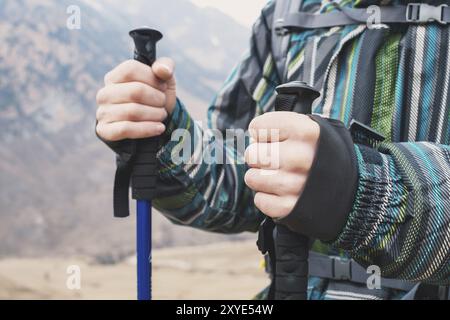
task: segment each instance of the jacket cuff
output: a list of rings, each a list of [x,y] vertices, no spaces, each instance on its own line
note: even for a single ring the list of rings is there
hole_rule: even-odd
[[[358,182],[358,170],[356,156],[351,135],[347,129],[341,121],[330,119],[326,119],[313,114],[310,118],[320,125],[320,134],[316,156],[303,192],[293,210],[287,217],[278,220],[277,222],[286,226],[295,232],[327,242],[335,240],[345,226],[355,198]]]
[[[169,119],[167,119],[166,126],[166,131],[161,141],[162,146],[157,156],[160,164],[160,174],[166,174],[175,170],[176,167],[181,170],[180,164],[174,164],[172,152],[180,153],[180,148],[184,143],[191,142],[191,150],[194,150],[194,146],[192,145],[195,141],[194,136],[194,121],[190,116],[181,101],[177,99],[176,105]],[[171,138],[174,131],[179,129],[184,131],[183,135],[177,139]],[[184,139],[186,134],[190,136],[186,139]],[[186,157],[191,155],[183,155]]]
[[[386,154],[374,149],[361,145],[355,145],[355,149],[358,162],[358,188],[355,200],[347,222],[341,233],[332,244],[334,247],[342,249],[359,256],[361,251],[379,246],[380,239],[390,239],[391,235],[395,233],[393,230],[407,221],[409,212],[402,209],[402,203],[409,201],[410,196],[408,195],[410,191],[405,185],[402,177],[393,157],[389,154]],[[388,153],[392,152],[392,150],[382,149],[386,144],[382,144],[379,148]],[[394,145],[389,148],[396,148]]]

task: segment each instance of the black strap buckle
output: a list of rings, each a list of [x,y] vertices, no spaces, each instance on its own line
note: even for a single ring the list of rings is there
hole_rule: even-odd
[[[435,21],[445,25],[447,23],[444,19],[444,8],[449,6],[444,4],[438,6],[434,6],[424,3],[408,3],[406,13],[406,18],[407,22],[416,23],[425,23]]]
[[[385,137],[380,133],[368,126],[360,122],[353,119],[350,123],[349,129],[355,144],[359,144],[367,146],[372,148],[376,148],[379,143],[384,141]]]
[[[352,279],[352,260],[340,258],[341,257],[333,257],[332,260],[332,276],[334,280],[348,280],[348,281]]]
[[[288,34],[289,32],[289,30],[285,27],[284,26],[284,18],[280,18],[275,21],[274,24],[275,31],[278,36],[284,36]]]

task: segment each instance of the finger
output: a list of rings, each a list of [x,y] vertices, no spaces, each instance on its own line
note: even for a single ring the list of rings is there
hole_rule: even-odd
[[[97,104],[100,105],[115,104],[136,103],[156,107],[164,107],[166,102],[166,95],[162,92],[158,90],[140,82],[127,82],[129,83],[112,84],[105,87],[100,90],[97,95]]]
[[[253,168],[268,169],[276,170],[280,168],[280,143],[253,143],[248,146],[245,152],[245,160],[248,165]]]
[[[160,108],[152,107],[140,104],[132,103],[123,104],[102,105],[97,108],[97,120],[107,123],[122,121],[131,121],[135,122],[144,121],[157,122],[161,122],[165,120],[167,116],[167,112],[164,108]]]
[[[120,121],[122,122],[104,123],[99,123],[97,126],[97,133],[104,139],[108,141],[118,141],[126,139],[139,139],[152,137],[161,135],[165,131],[165,127],[162,123],[152,122],[140,122]]]
[[[269,194],[261,192],[255,193],[254,202],[256,207],[262,212],[266,215],[272,218],[283,218],[287,216],[291,213],[294,208],[297,201],[297,196],[291,196],[281,197],[277,195]]]
[[[130,82],[140,82],[144,83],[161,91],[165,91],[167,86],[164,82],[159,79],[154,73],[151,67],[140,62],[135,60],[127,60],[105,75],[104,81],[106,86],[113,84],[125,83]]]
[[[308,142],[293,140],[287,140],[283,142],[265,143],[253,143],[246,149],[245,156],[245,160],[248,166],[252,168],[276,170],[279,169],[286,171],[297,173],[304,173],[309,171],[314,160],[315,152],[315,145]]]
[[[312,120],[308,117],[304,115],[292,112],[269,112],[253,119],[249,126],[249,131],[251,136],[255,141],[262,142],[281,142],[290,138],[307,140],[307,139],[316,137],[320,129],[317,123]]]
[[[163,57],[156,60],[152,67],[152,69],[154,73],[160,80],[167,81],[173,78],[175,68],[175,64],[173,60],[169,58],[165,57]]]
[[[278,170],[274,170],[256,169],[252,168],[247,171],[244,179],[247,186],[251,189],[257,192],[261,192],[281,196],[290,195],[298,197],[302,192],[307,178],[305,175]]]

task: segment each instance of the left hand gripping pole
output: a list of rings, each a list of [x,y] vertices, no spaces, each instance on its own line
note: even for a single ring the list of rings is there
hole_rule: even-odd
[[[156,155],[159,147],[159,140],[157,136],[152,138],[135,140],[134,147],[135,147],[131,174],[132,196],[137,202],[136,234],[137,240],[136,244],[137,254],[137,296],[138,300],[151,300],[151,280],[152,272],[151,249],[151,213],[152,205],[151,201],[154,196],[158,172]],[[156,61],[156,43],[162,38],[162,34],[158,31],[145,27],[129,32],[135,43],[134,59],[150,66]]]

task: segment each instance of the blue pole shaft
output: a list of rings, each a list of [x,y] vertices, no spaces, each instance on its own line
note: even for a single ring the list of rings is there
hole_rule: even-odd
[[[151,201],[143,200],[137,200],[137,230],[136,228],[137,235],[137,278],[138,300],[151,300],[151,274],[152,270],[151,251],[151,207],[152,209]]]
[[[133,198],[138,199],[137,204],[137,274],[138,300],[151,300],[151,282],[152,272],[151,268],[152,264],[151,257],[151,215],[152,205],[151,200],[154,195],[156,180],[158,174],[156,158],[159,142],[158,137],[142,139],[135,144],[136,152],[134,160],[135,167],[134,167],[131,175],[133,191]],[[135,44],[134,59],[151,67],[156,59],[156,44],[163,36],[159,31],[145,27],[130,31],[130,35],[133,39]]]

